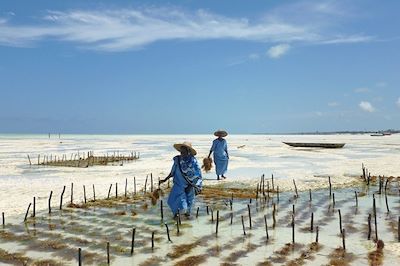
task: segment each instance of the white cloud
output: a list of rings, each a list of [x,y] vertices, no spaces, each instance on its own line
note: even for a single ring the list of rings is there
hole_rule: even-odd
[[[396,104],[400,109],[400,97],[399,97],[396,102]]]
[[[361,101],[359,105],[359,106],[363,111],[367,112],[371,112],[371,113],[375,111],[375,109],[370,102],[366,101]]]
[[[202,10],[191,12],[175,8],[157,8],[97,10],[49,11],[42,19],[31,24],[14,23],[10,20],[0,19],[0,45],[17,46],[29,46],[41,41],[50,39],[60,41],[68,41],[87,48],[108,51],[120,51],[139,48],[154,42],[169,40],[201,40],[224,39],[241,40],[268,43],[286,43],[285,46],[280,46],[280,51],[287,52],[290,43],[301,42],[318,44],[361,42],[371,41],[372,37],[368,36],[342,33],[335,33],[336,26],[343,24],[341,16],[337,16],[339,8],[331,5],[309,4],[294,8],[296,14],[287,11],[290,5],[283,5],[267,13],[262,19],[229,17]],[[17,15],[12,19],[18,19]]]
[[[387,83],[382,81],[377,83],[376,82],[376,86],[382,88],[386,87],[387,85]]]
[[[341,105],[337,102],[329,102],[328,105],[330,107],[335,107]]]
[[[370,89],[365,87],[360,87],[362,88],[358,88],[354,90],[354,92],[359,93],[366,93],[370,92]]]
[[[280,44],[275,46],[274,46],[268,49],[267,54],[270,58],[278,58],[282,56],[288,52],[290,48],[291,48],[289,44]]]

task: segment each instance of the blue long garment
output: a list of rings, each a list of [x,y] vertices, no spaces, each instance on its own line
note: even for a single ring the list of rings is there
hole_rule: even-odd
[[[226,173],[228,165],[228,161],[227,144],[226,140],[221,138],[221,139],[218,138],[214,140],[212,145],[211,150],[214,153],[213,158],[214,156],[214,161],[216,168],[216,174],[219,175],[223,175]]]
[[[191,183],[201,188],[202,184],[202,180],[201,171],[198,163],[194,156],[191,155],[187,157],[177,156],[174,157],[174,163],[172,167],[171,173],[173,174],[173,186],[169,195],[168,204],[172,211],[175,216],[179,209],[180,213],[186,213],[190,214],[194,201],[195,197],[195,193],[194,189],[186,180],[183,176],[184,173]]]

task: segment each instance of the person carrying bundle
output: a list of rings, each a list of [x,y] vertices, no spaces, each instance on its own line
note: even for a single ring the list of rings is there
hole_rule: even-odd
[[[225,174],[227,170],[228,164],[229,156],[227,148],[227,143],[225,139],[224,138],[229,134],[225,131],[223,130],[219,130],[215,132],[214,131],[214,135],[218,137],[218,138],[213,141],[212,146],[209,153],[208,157],[209,159],[211,155],[214,151],[214,163],[215,163],[217,179],[219,180],[220,176],[224,179],[226,178]]]

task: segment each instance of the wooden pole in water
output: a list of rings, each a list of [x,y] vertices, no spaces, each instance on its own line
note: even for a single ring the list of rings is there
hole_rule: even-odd
[[[150,185],[151,191],[152,193],[153,191],[153,176],[151,172],[150,176],[151,186]]]
[[[144,188],[144,194],[146,194],[147,185],[148,175],[146,177]]]
[[[38,156],[38,165],[40,165],[40,153]]]
[[[230,223],[232,226],[233,222],[233,212],[231,212],[230,215]]]
[[[388,214],[390,212],[388,202],[386,191],[385,192],[385,201]]]
[[[276,216],[275,218],[276,212],[276,205],[274,202],[273,207],[273,216],[272,214],[273,218],[273,228],[275,228],[276,224]]]
[[[160,208],[161,220],[163,220],[163,200],[161,200],[160,203]]]
[[[355,197],[356,203],[356,207],[358,207],[358,198],[357,191],[355,191]]]
[[[169,228],[167,223],[165,223],[166,228],[167,232],[168,241],[171,242],[172,242],[170,238]]]
[[[269,239],[268,228],[267,221],[267,217],[268,216],[264,215],[265,228],[266,232],[266,236],[267,240]]]
[[[251,214],[250,205],[249,204],[247,205],[248,209],[249,221],[249,228],[252,229],[252,223]]]
[[[5,215],[3,211],[2,213],[2,225],[4,228],[5,224]],[[399,221],[400,222],[400,218]],[[400,224],[400,223],[399,223],[399,224]]]
[[[274,183],[274,176],[272,173],[272,179],[271,177],[272,183],[272,190],[274,191],[275,190]]]
[[[96,201],[95,190],[95,185],[94,184],[92,185],[93,191],[93,201]]]
[[[335,193],[332,194],[333,200],[333,208],[335,208]]]
[[[36,197],[33,197],[33,212],[32,217],[35,217],[36,211]]]
[[[314,213],[312,211],[311,216],[311,222],[310,231],[313,232],[314,217]]]
[[[109,188],[107,199],[109,199],[111,190],[112,188],[112,183]]]
[[[73,202],[73,183],[71,183],[71,205]]]
[[[376,206],[375,197],[373,199],[373,206],[374,216],[375,232],[375,237],[376,239],[374,240],[378,241],[378,237],[377,224]]]
[[[299,194],[298,196],[298,192],[296,184],[294,178],[293,181],[295,189],[296,198],[298,198]]]
[[[128,181],[126,177],[126,179],[125,182],[126,180],[125,185],[125,198],[127,198],[127,191]]]
[[[245,227],[244,222],[244,218],[242,214],[241,218],[243,231],[243,234],[246,235]]]
[[[116,183],[115,186],[115,198],[118,198],[118,183]]]
[[[177,217],[176,221],[177,233],[178,236],[180,232],[179,227],[179,220]],[[178,215],[179,215],[179,214],[178,213]]]
[[[331,180],[330,176],[328,176],[329,186],[329,196],[333,195],[332,194],[332,187]]]
[[[211,222],[213,223],[214,222],[213,209],[214,208],[210,208],[211,212]]]
[[[256,195],[256,202],[258,199],[259,189],[259,185],[260,185],[262,184],[257,184]]]
[[[136,179],[134,176],[134,193],[136,196]]]
[[[48,205],[49,215],[51,212],[51,200],[53,192],[52,190],[50,193],[50,195],[48,201]]]
[[[312,202],[312,193],[310,188],[309,191],[309,201]]]
[[[131,255],[133,254],[134,250],[135,236],[136,227],[135,229],[134,227],[132,232],[131,247]]]
[[[217,210],[217,214],[216,227],[216,237],[218,235],[218,231],[219,221],[219,210]]]
[[[316,241],[314,242],[318,243],[319,239],[319,226],[317,226],[316,229]]]
[[[370,240],[371,236],[371,214],[369,214],[368,217],[368,240]]]
[[[262,192],[265,197],[265,175],[263,174],[261,178],[262,186]]]
[[[400,215],[398,218],[398,242],[400,242]],[[3,214],[3,226],[4,224],[4,212]]]
[[[207,215],[209,215],[209,206],[207,204],[206,209]]]
[[[82,266],[82,261],[81,252],[81,248],[79,248],[78,251],[78,265],[81,266]]]
[[[87,203],[86,196],[86,192],[85,185],[83,185],[84,196],[84,200],[85,204]]]
[[[338,212],[339,216],[339,224],[340,228],[340,232],[341,234],[343,229],[342,226],[342,222],[341,211],[339,208]]]
[[[153,230],[152,235],[151,241],[152,247],[153,250],[154,248],[154,234],[155,234]]]
[[[60,211],[62,209],[63,197],[66,187],[65,185],[63,188],[62,194],[61,192],[60,203]]]
[[[24,222],[26,222],[30,207],[32,204],[33,203],[29,203],[26,213],[24,220]]]
[[[27,155],[29,162],[29,164],[32,165],[31,160],[29,154]]]
[[[110,244],[111,243],[107,242],[107,264],[110,265]]]
[[[196,216],[197,219],[198,217],[199,211],[199,207],[197,207]]]
[[[343,250],[347,249],[346,248],[345,241],[345,229],[342,229],[341,235],[342,235]]]
[[[295,243],[295,217],[293,213],[292,218],[292,243]]]

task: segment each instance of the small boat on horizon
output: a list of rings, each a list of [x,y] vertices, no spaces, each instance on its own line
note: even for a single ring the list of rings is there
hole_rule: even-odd
[[[343,148],[345,144],[346,143],[306,143],[288,142],[282,142],[285,144],[293,147],[297,147],[316,148],[327,148],[331,149],[336,148]]]

